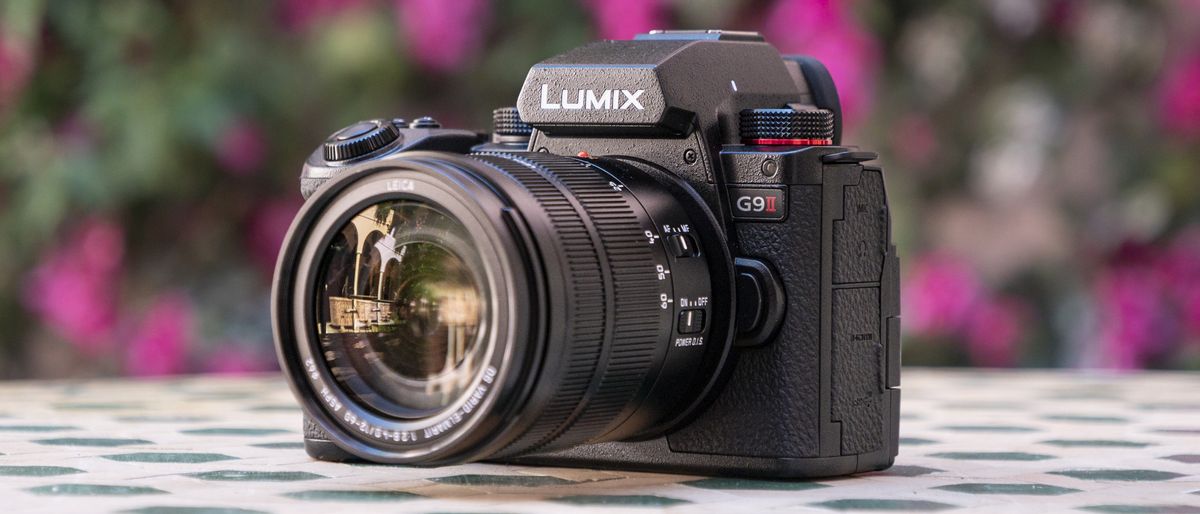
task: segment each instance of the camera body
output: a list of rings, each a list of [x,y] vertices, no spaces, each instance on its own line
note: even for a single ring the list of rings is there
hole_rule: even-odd
[[[663,308],[670,312],[673,347],[726,345],[712,382],[688,393],[686,413],[662,429],[620,440],[577,444],[551,451],[498,455],[488,459],[523,464],[631,469],[698,474],[779,477],[831,476],[883,469],[891,465],[897,452],[900,366],[898,265],[881,169],[868,163],[876,155],[840,145],[841,115],[834,84],[821,63],[805,57],[782,57],[756,33],[718,31],[656,31],[629,41],[605,41],[586,45],[533,66],[515,108],[497,114],[497,129],[490,139],[470,131],[440,128],[434,120],[391,121],[397,137],[366,155],[336,160],[383,162],[414,151],[576,156],[611,156],[669,171],[711,210],[725,248],[714,249],[711,240],[698,251],[731,260],[729,288],[689,297],[663,295]],[[332,162],[328,144],[309,158],[300,181],[306,198],[344,167]],[[306,413],[305,442],[309,455],[339,462],[358,458],[334,442]],[[698,254],[686,225],[664,226],[649,239],[661,238],[678,267]],[[343,140],[357,138],[388,119],[342,130]],[[712,333],[705,322],[732,325],[725,333]],[[728,298],[722,305],[708,296]]]

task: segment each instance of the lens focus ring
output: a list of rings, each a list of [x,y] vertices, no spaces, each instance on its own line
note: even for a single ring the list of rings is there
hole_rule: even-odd
[[[558,389],[532,427],[501,453],[513,455],[546,448],[577,444],[603,434],[639,390],[654,361],[653,355],[659,348],[660,328],[669,324],[669,312],[658,305],[660,287],[655,266],[659,262],[644,233],[648,228],[634,211],[642,208],[610,175],[580,160],[546,154],[523,154],[519,156],[475,156],[500,169],[522,184],[536,199],[550,219],[567,264],[568,310],[563,316],[572,321],[565,341],[548,341],[549,345],[567,345],[563,350],[568,357]]]

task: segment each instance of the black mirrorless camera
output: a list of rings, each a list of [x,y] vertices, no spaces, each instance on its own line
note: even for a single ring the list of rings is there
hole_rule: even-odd
[[[720,31],[655,31],[630,41],[603,41],[577,48],[532,67],[515,106],[496,110],[491,136],[442,127],[433,119],[376,119],[356,123],[333,134],[305,163],[300,184],[307,200],[288,233],[274,278],[273,321],[280,362],[305,413],[305,448],[314,458],[430,466],[482,461],[769,477],[817,477],[884,469],[897,454],[900,362],[898,276],[881,168],[868,164],[876,155],[840,145],[840,107],[833,82],[823,65],[809,57],[782,56],[755,33]]]

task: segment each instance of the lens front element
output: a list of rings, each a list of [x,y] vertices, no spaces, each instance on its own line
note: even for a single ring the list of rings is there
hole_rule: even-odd
[[[487,291],[484,279],[475,274],[484,268],[463,224],[434,205],[417,200],[404,199],[379,202],[355,214],[334,237],[326,249],[319,269],[316,328],[325,359],[335,379],[358,399],[382,414],[408,418],[428,416],[448,407],[472,388],[482,369]]]

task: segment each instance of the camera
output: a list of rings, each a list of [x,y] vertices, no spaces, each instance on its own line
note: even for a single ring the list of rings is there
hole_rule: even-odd
[[[305,451],[317,459],[433,466],[479,461],[776,478],[833,476],[888,468],[897,454],[900,362],[898,268],[882,174],[872,153],[841,145],[841,108],[827,68],[811,57],[783,56],[755,32],[653,31],[630,40],[593,42],[537,64],[530,70],[515,106],[495,110],[491,135],[443,127],[434,119],[379,118],[355,123],[332,134],[306,161],[299,181],[306,200],[283,243],[274,279],[272,318],[280,365],[304,411]]]

